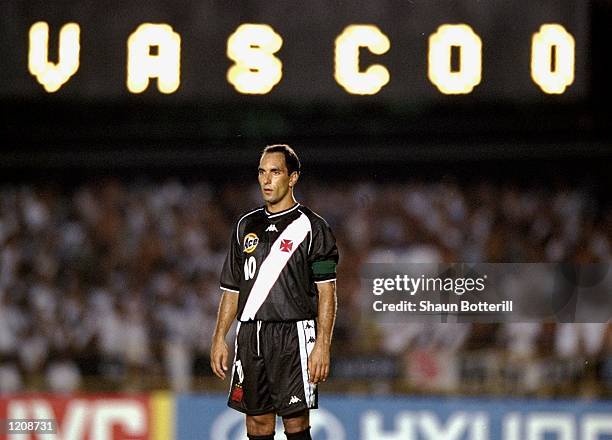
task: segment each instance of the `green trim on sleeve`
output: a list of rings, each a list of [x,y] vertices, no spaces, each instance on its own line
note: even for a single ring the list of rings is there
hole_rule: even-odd
[[[312,268],[314,276],[319,276],[331,274],[336,274],[336,262],[332,260],[325,260],[323,261],[317,261],[312,264]]]

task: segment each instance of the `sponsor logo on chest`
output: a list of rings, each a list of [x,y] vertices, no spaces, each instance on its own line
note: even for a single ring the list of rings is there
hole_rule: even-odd
[[[254,233],[248,233],[244,238],[243,247],[243,251],[247,253],[252,253],[256,248],[259,242],[259,240],[258,236]]]

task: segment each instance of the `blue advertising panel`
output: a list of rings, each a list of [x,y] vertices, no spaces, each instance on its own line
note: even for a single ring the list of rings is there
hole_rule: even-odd
[[[311,413],[312,438],[316,440],[342,440],[346,439],[375,440],[607,440],[612,440],[612,401],[553,401],[501,399],[431,398],[426,399],[403,397],[355,397],[323,396],[320,409]],[[177,401],[176,435],[178,439],[194,439],[237,440],[246,438],[243,415],[226,407],[226,396],[178,396]],[[285,439],[280,421],[276,429],[276,439]]]

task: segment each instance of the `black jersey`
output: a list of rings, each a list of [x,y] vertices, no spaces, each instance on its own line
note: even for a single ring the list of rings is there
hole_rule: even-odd
[[[317,316],[318,294],[315,283],[335,280],[338,254],[334,236],[328,224],[322,218],[306,207],[296,203],[292,208],[276,213],[270,213],[263,207],[249,212],[240,217],[233,229],[228,252],[221,275],[221,289],[239,292],[237,317],[241,321],[257,320],[268,321],[295,321],[312,319]]]

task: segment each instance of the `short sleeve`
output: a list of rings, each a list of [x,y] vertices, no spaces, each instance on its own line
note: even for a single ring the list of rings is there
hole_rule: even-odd
[[[242,276],[241,269],[242,271],[242,254],[236,231],[236,226],[235,224],[230,237],[228,251],[222,270],[220,280],[220,287],[225,290],[236,292],[239,292],[240,281]]]
[[[339,260],[339,256],[335,237],[329,225],[325,221],[321,220],[314,225],[310,254],[309,259],[313,277],[315,283],[320,282],[332,281],[336,279],[336,267]]]

